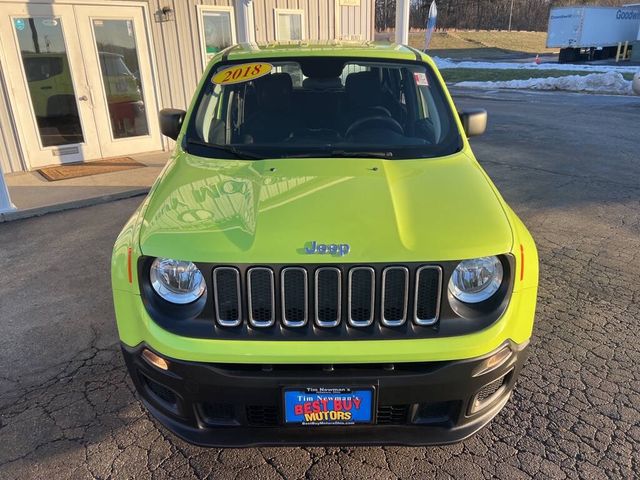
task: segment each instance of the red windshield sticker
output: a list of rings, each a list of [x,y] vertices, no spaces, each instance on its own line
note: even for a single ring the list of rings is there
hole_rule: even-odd
[[[421,72],[416,72],[415,74],[414,72],[414,77],[416,85],[421,86],[429,86],[428,80],[426,74]]]

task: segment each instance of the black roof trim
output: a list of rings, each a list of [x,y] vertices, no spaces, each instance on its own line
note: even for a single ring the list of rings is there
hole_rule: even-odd
[[[415,55],[416,57],[416,61],[422,61],[422,52],[408,45],[405,45],[405,47],[412,51]]]
[[[222,56],[221,61],[225,61],[227,60],[230,53],[235,49],[240,47],[241,46],[237,44],[229,47],[228,47],[221,52]]]

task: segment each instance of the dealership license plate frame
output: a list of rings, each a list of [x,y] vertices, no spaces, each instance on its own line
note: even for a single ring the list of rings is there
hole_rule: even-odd
[[[378,402],[377,389],[375,385],[367,384],[368,385],[344,386],[326,386],[322,385],[318,386],[291,386],[283,387],[281,392],[283,419],[284,426],[289,427],[306,427],[310,428],[315,427],[352,427],[360,425],[370,425],[375,424],[376,420],[377,406]],[[369,414],[367,420],[356,420],[349,422],[336,420],[327,422],[306,422],[299,420],[289,418],[288,409],[287,394],[296,393],[309,396],[338,394],[343,395],[359,393],[357,392],[367,392],[369,395]]]

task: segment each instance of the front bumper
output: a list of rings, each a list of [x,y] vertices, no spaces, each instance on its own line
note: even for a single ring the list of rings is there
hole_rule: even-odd
[[[232,364],[190,362],[168,358],[169,368],[165,371],[151,365],[141,354],[146,347],[142,344],[133,348],[122,345],[123,354],[134,383],[143,401],[154,417],[174,433],[188,442],[204,446],[228,447],[271,445],[426,445],[451,443],[463,440],[485,426],[502,408],[509,398],[517,377],[528,354],[528,344],[507,343],[489,355],[465,360],[388,364],[292,365]],[[328,387],[375,386],[378,406],[374,408],[374,423],[370,425],[304,427],[284,425],[282,411],[282,390],[289,386]],[[488,358],[505,347],[510,349],[510,355],[496,366],[482,374],[477,374]]]

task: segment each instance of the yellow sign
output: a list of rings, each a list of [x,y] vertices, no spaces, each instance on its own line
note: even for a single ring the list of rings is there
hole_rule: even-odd
[[[361,0],[339,0],[341,6],[360,6],[361,2]]]
[[[224,85],[235,84],[249,81],[260,77],[270,73],[273,67],[271,64],[265,63],[247,63],[245,64],[235,65],[220,71],[213,76],[212,81],[215,84]]]

